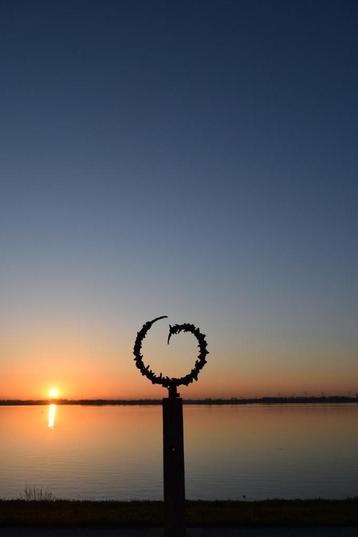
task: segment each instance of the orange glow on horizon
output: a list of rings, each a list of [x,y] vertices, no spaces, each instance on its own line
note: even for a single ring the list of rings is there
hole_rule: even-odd
[[[16,336],[0,342],[0,352],[2,356],[12,356],[1,360],[2,372],[0,391],[0,399],[44,400],[55,403],[59,399],[147,399],[167,397],[167,391],[161,387],[153,385],[138,373],[132,355],[133,334],[124,332],[117,342],[110,334],[94,330],[89,334],[85,333],[77,335],[67,327],[50,328],[43,334],[34,326]],[[235,349],[234,343],[220,350],[219,345],[210,344],[208,363],[200,375],[199,382],[180,388],[179,392],[183,398],[217,398],[310,395],[353,395],[357,393],[356,381],[358,369],[355,350],[345,353],[347,366],[343,367],[335,358],[340,355],[340,349],[307,346],[304,361],[301,356],[302,351],[284,347],[254,344],[249,347]],[[145,363],[150,363],[153,369],[167,373],[185,373],[192,367],[193,353],[191,338],[178,339],[170,349],[163,347],[167,329],[165,325],[157,338],[155,332],[144,350]],[[127,346],[120,342],[126,340]]]

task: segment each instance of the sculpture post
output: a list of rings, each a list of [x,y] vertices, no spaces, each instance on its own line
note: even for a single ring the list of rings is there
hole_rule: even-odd
[[[185,484],[184,461],[183,422],[183,409],[182,400],[177,393],[176,390],[169,390],[169,397],[163,399],[163,463],[164,485],[164,509],[165,531],[165,536],[182,537],[185,535]]]
[[[145,366],[141,352],[142,342],[153,323],[168,316],[162,316],[150,321],[146,322],[137,334],[133,352],[137,368],[154,384],[159,384],[168,389],[168,398],[163,398],[163,462],[164,484],[164,509],[165,537],[185,537],[185,488],[184,465],[183,416],[182,400],[177,392],[177,386],[182,385],[188,385],[198,378],[199,373],[206,363],[207,347],[205,336],[192,324],[186,323],[179,325],[169,326],[168,344],[172,335],[182,332],[190,332],[196,337],[200,352],[193,368],[189,374],[179,378],[157,375],[151,370],[149,365]]]

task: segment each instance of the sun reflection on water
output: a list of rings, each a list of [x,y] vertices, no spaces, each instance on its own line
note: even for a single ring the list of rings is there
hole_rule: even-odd
[[[55,424],[56,414],[56,404],[52,403],[49,405],[48,416],[48,427],[50,428],[54,428]]]

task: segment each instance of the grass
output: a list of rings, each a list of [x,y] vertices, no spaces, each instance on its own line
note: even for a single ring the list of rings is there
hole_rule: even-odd
[[[254,502],[218,501],[213,502],[201,501],[187,501],[186,506],[186,518],[188,527],[225,527],[260,526],[358,526],[358,498],[343,500],[270,500]],[[55,500],[28,500],[0,500],[0,526],[42,526],[65,527],[157,527],[163,526],[163,502],[142,501],[120,502],[112,501],[100,502]]]
[[[48,489],[36,487],[25,487],[24,492],[22,499],[26,501],[41,501],[46,502],[55,501],[56,499],[53,493]]]

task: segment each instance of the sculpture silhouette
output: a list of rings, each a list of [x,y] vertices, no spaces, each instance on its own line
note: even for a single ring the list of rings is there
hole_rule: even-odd
[[[145,376],[154,384],[159,384],[171,391],[176,392],[176,387],[180,385],[188,385],[194,381],[197,381],[199,373],[207,362],[206,357],[208,355],[207,346],[205,335],[201,333],[199,329],[192,324],[188,323],[181,324],[169,325],[169,333],[167,342],[169,343],[172,335],[178,334],[181,332],[190,332],[195,336],[198,342],[198,346],[200,351],[194,366],[190,373],[182,377],[173,377],[163,376],[162,372],[158,375],[150,369],[150,365],[145,365],[143,361],[143,357],[141,353],[142,347],[142,343],[148,332],[154,323],[162,319],[167,318],[167,316],[161,316],[150,321],[146,322],[137,334],[133,352],[135,359],[136,366],[141,372]]]
[[[194,366],[190,373],[182,377],[175,377],[163,376],[163,373],[157,374],[151,370],[150,365],[144,365],[142,353],[142,343],[148,332],[154,323],[168,316],[161,316],[146,322],[137,334],[133,351],[135,362],[142,375],[147,377],[154,384],[159,384],[168,389],[169,397],[163,399],[163,462],[164,484],[164,503],[165,537],[185,537],[185,486],[184,463],[183,417],[182,400],[177,392],[178,385],[187,385],[198,380],[199,373],[207,362],[205,358],[208,354],[205,336],[197,327],[189,323],[169,325],[168,345],[172,336],[184,332],[190,332],[197,338],[199,353]]]

